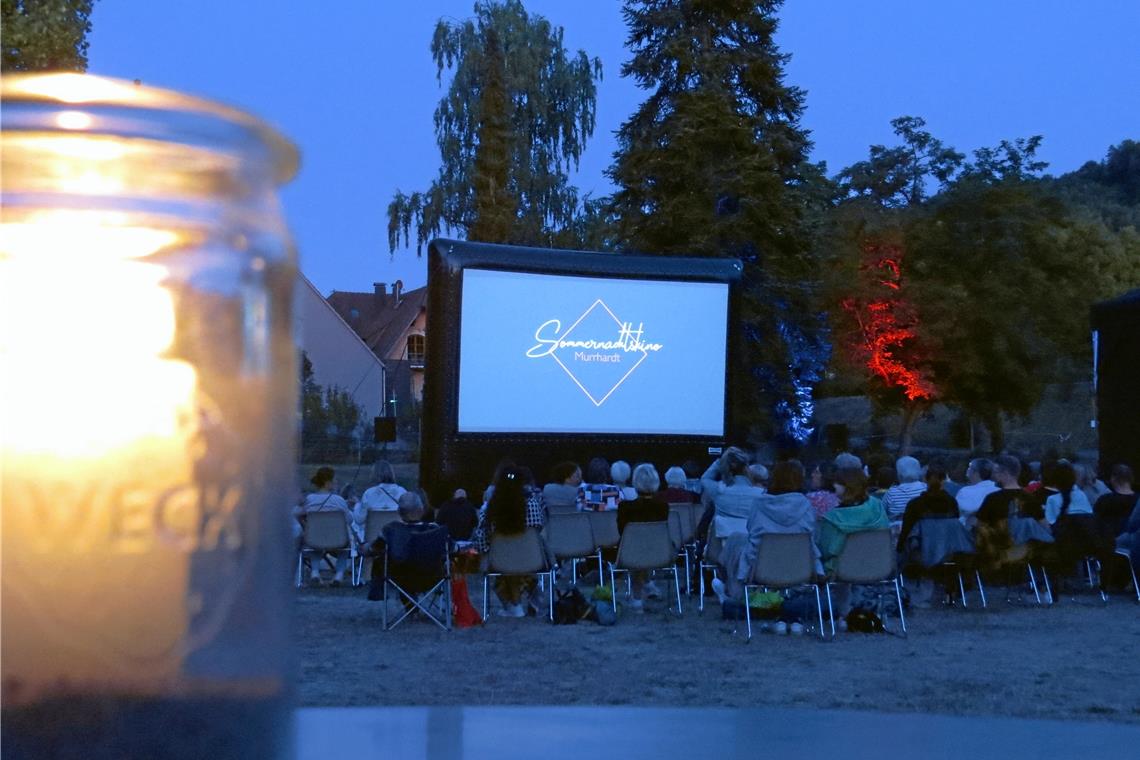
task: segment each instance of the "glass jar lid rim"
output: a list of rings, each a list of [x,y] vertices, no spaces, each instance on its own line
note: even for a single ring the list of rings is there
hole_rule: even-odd
[[[273,168],[274,181],[282,185],[294,177],[299,167],[299,151],[294,143],[266,122],[243,110],[217,102],[168,89],[153,87],[129,81],[86,74],[54,72],[29,74],[6,74],[0,78],[0,100],[5,106],[0,112],[4,130],[29,128],[13,119],[15,107],[20,102],[56,106],[62,111],[72,108],[80,112],[114,109],[125,111],[178,113],[217,122],[240,130],[259,143],[267,152]],[[82,127],[73,127],[76,132],[86,132]]]

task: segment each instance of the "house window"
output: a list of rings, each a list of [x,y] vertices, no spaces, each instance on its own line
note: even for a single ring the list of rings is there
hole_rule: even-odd
[[[425,337],[422,335],[409,335],[407,339],[407,359],[413,367],[423,367],[425,355]]]

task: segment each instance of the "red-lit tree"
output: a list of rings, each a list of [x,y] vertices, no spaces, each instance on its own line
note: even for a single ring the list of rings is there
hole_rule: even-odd
[[[929,353],[920,336],[918,312],[906,296],[904,276],[905,249],[902,244],[888,239],[868,238],[859,246],[860,258],[855,281],[839,304],[850,322],[849,329],[840,333],[841,349],[846,351],[848,358],[865,369],[870,375],[869,389],[882,405],[901,406],[904,415],[899,448],[905,453],[910,449],[913,426],[920,412],[939,395],[926,362]]]

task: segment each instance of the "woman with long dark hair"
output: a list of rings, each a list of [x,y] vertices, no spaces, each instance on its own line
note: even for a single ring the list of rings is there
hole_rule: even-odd
[[[485,553],[489,551],[492,537],[496,534],[511,536],[522,534],[528,527],[542,528],[545,523],[545,511],[540,492],[533,488],[529,471],[512,463],[500,469],[486,510],[472,538],[479,551]],[[500,576],[495,583],[495,591],[502,605],[498,614],[509,617],[523,617],[527,614],[521,602],[523,592],[528,592],[535,586],[535,579],[530,576]]]

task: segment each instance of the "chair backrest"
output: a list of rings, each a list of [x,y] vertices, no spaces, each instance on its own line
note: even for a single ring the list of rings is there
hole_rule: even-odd
[[[383,531],[384,526],[399,519],[399,513],[395,510],[369,510],[365,519],[364,534],[363,543],[370,544],[380,537]]]
[[[588,512],[576,512],[572,514],[551,513],[548,517],[545,530],[548,550],[558,559],[580,558],[592,554],[595,550],[594,536]]]
[[[546,506],[548,515],[561,515],[574,514],[578,513],[578,509],[577,504],[573,503],[569,504],[551,503],[547,502]]]
[[[617,510],[608,510],[597,512],[586,512],[591,524],[596,548],[607,548],[617,546],[622,538],[617,525]]]
[[[513,535],[493,534],[488,555],[488,573],[525,574],[547,571],[546,557],[538,527],[527,527],[522,534]]]
[[[660,522],[632,522],[627,524],[621,535],[615,566],[622,569],[633,570],[655,569],[673,565],[676,556],[667,521]]]
[[[775,587],[795,586],[812,582],[815,572],[815,558],[812,546],[812,537],[811,533],[779,534],[770,533],[762,535],[750,578],[750,583]]]
[[[682,524],[681,516],[679,512],[670,509],[668,513],[668,520],[667,520],[671,542],[675,552],[680,551],[685,542],[683,537],[684,533],[684,528]]]
[[[386,537],[393,539],[386,542],[390,561],[412,566],[425,573],[445,573],[449,557],[449,537],[446,527],[435,525],[415,525],[399,524],[390,528]],[[397,532],[402,532],[397,541]]]
[[[855,583],[866,583],[884,580],[893,576],[895,564],[894,550],[889,529],[850,533],[835,563],[836,580]]]
[[[679,541],[679,545],[691,542],[695,533],[695,526],[692,519],[692,512],[690,504],[669,504],[670,521],[675,514],[679,531],[680,529]]]
[[[345,516],[342,511],[316,511],[307,513],[305,520],[304,541],[305,546],[312,549],[326,551],[344,549],[351,547]]]

